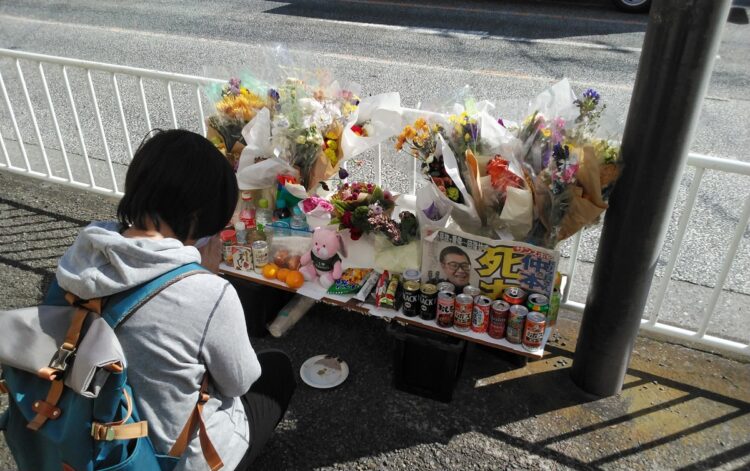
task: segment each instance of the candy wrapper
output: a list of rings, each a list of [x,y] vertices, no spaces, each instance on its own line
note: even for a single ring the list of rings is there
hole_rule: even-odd
[[[341,278],[335,281],[334,284],[329,287],[327,291],[330,294],[337,294],[341,295],[358,293],[364,284],[372,270],[368,268],[348,268],[343,271]]]

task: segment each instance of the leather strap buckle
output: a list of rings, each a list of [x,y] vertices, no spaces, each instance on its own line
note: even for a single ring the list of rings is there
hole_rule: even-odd
[[[103,440],[110,441],[114,440],[115,436],[115,432],[113,428],[99,423],[93,422],[91,429],[91,436],[96,440],[101,441]]]
[[[55,370],[60,372],[64,372],[67,368],[72,358],[75,354],[77,348],[68,348],[66,344],[62,344],[49,363],[49,367]]]

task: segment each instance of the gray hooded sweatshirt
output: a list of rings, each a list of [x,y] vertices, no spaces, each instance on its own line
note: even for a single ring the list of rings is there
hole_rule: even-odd
[[[190,276],[171,285],[147,302],[116,331],[127,359],[128,376],[142,420],[148,420],[149,433],[157,452],[167,454],[179,435],[197,401],[200,382],[207,369],[211,378],[210,398],[203,411],[208,433],[227,470],[233,470],[248,449],[250,441],[248,421],[240,398],[261,374],[260,366],[248,338],[243,310],[235,290],[228,282],[213,274],[206,273]],[[120,225],[113,222],[97,222],[85,228],[60,260],[56,275],[60,287],[84,299],[108,296],[141,284],[184,264],[201,260],[198,250],[175,239],[152,240],[123,237],[119,232]],[[196,432],[176,470],[208,470]]]

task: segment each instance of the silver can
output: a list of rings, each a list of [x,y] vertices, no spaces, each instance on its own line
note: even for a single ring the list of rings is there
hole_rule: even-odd
[[[477,296],[481,295],[481,291],[479,288],[469,285],[463,288],[463,294],[464,294],[471,296],[474,300]]]
[[[455,293],[455,287],[456,286],[451,283],[446,281],[447,282],[441,282],[437,284],[438,292],[448,292],[456,294]]]
[[[520,305],[513,305],[510,307],[506,330],[506,338],[508,342],[516,344],[521,344],[522,342],[526,317],[528,313],[528,309],[524,306]]]
[[[255,241],[252,245],[252,251],[254,266],[254,271],[259,274],[263,272],[263,267],[268,264],[269,252],[268,244],[266,241],[262,241],[258,240],[260,241]]]

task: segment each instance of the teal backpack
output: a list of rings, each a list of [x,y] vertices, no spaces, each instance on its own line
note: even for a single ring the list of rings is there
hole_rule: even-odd
[[[173,270],[149,282],[106,299],[80,300],[53,283],[43,304],[37,307],[0,312],[0,363],[2,367],[0,391],[9,395],[9,407],[0,417],[0,430],[4,430],[7,443],[20,471],[171,471],[176,465],[198,426],[202,451],[212,471],[220,469],[223,464],[207,435],[201,409],[207,400],[208,375],[203,378],[198,401],[175,444],[166,456],[156,452],[149,438],[147,423],[140,419],[128,381],[123,354],[122,361],[106,362],[94,359],[92,369],[87,366],[93,357],[116,358],[110,352],[122,352],[113,331],[147,301],[163,289],[185,277],[207,271],[193,262]]]

